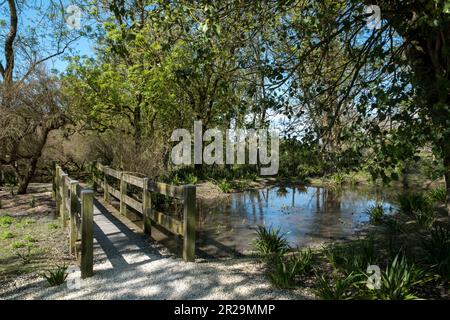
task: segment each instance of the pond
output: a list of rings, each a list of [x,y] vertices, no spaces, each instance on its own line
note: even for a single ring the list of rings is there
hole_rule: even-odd
[[[321,187],[302,186],[298,187],[284,187],[278,186],[264,189],[232,194],[225,200],[216,204],[200,203],[198,207],[199,215],[198,248],[206,254],[217,256],[224,252],[231,252],[236,251],[242,253],[253,249],[252,243],[256,237],[256,230],[258,225],[264,225],[279,228],[284,232],[291,246],[296,247],[314,246],[323,243],[347,239],[351,237],[371,220],[365,211],[378,202],[382,202],[386,212],[393,212],[394,208],[379,191],[358,189],[329,189]]]

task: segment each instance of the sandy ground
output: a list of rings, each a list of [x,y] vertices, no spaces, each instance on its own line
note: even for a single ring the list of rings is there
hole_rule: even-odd
[[[94,233],[94,276],[85,280],[80,280],[78,268],[72,264],[66,284],[56,287],[48,287],[45,280],[41,277],[28,275],[17,278],[0,289],[0,299],[161,299],[312,299],[312,293],[302,290],[279,290],[271,285],[263,273],[263,265],[255,259],[200,260],[195,263],[186,263],[162,249],[155,243],[150,242],[142,235],[134,231],[106,210],[101,203],[96,202]]]
[[[11,217],[13,222],[9,224],[0,224],[0,291],[8,287],[18,279],[23,281],[35,278],[36,274],[54,266],[73,263],[75,259],[68,254],[67,239],[67,232],[61,228],[61,221],[54,218],[55,206],[51,192],[51,184],[32,184],[29,189],[30,193],[26,195],[11,195],[11,188],[0,188],[0,197],[2,204],[0,211],[0,217]],[[30,262],[26,262],[19,255],[30,258]],[[14,247],[20,244],[21,247]],[[9,233],[9,237],[4,236]]]

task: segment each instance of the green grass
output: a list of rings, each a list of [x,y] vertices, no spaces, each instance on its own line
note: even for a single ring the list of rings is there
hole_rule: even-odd
[[[15,218],[12,217],[8,215],[5,215],[0,217],[0,227],[8,227],[10,226],[16,221]]]
[[[32,236],[30,235],[26,235],[24,238],[24,240],[28,242],[29,243],[33,243],[38,242],[38,240]]]
[[[7,231],[3,231],[0,235],[0,240],[2,240],[11,239],[15,237],[15,234],[10,231],[6,230]]]
[[[11,243],[11,247],[12,249],[16,249],[25,248],[27,246],[27,242],[23,241],[15,241]]]
[[[48,229],[50,230],[54,230],[59,228],[58,224],[51,222],[53,223],[49,223],[48,225]]]
[[[21,219],[18,223],[18,225],[22,227],[26,227],[28,226],[36,223],[36,220],[32,218],[28,218],[24,219]]]

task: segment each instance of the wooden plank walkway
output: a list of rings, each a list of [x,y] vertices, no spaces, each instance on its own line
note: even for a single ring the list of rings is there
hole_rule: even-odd
[[[161,255],[151,246],[141,230],[136,230],[136,225],[135,227],[123,220],[127,218],[120,219],[118,211],[114,213],[105,208],[102,203],[95,199],[94,202],[94,271],[95,269],[95,262],[107,257],[112,267],[122,268],[129,264],[140,263],[144,261],[148,261],[160,259]]]

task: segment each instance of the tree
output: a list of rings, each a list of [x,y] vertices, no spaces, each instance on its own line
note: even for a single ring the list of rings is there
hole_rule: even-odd
[[[0,164],[13,166],[19,182],[18,194],[26,193],[28,185],[34,175],[38,163],[50,132],[61,127],[66,122],[63,113],[63,99],[59,93],[60,89],[56,78],[47,74],[44,66],[46,62],[65,53],[73,42],[80,37],[74,32],[69,32],[65,22],[64,9],[61,3],[48,2],[47,6],[36,8],[31,1],[23,1],[10,0],[2,2],[0,9],[5,16],[10,17],[8,22],[2,20],[0,24],[0,38],[5,42],[1,54],[4,60],[0,62],[0,74],[2,80],[0,84]],[[25,16],[24,12],[28,12],[29,16]]]
[[[290,43],[292,50],[285,50],[281,56],[287,67],[281,80],[274,79],[271,86],[295,85],[295,81],[289,82],[296,73],[304,74],[304,64],[311,56],[320,57],[319,61],[324,61],[331,45],[338,39],[343,45],[345,55],[351,59],[342,59],[342,68],[325,89],[319,92],[323,96],[340,87],[337,101],[334,105],[334,114],[321,129],[321,135],[328,134],[339,120],[339,114],[351,103],[356,115],[346,126],[347,136],[354,145],[371,154],[366,156],[369,169],[374,176],[380,176],[387,180],[396,176],[388,175],[399,161],[413,158],[420,147],[430,144],[434,147],[434,153],[444,162],[447,193],[447,205],[450,206],[450,132],[448,124],[450,108],[449,57],[450,4],[447,0],[411,1],[370,1],[343,0],[339,1],[322,1],[292,2],[285,8],[280,30],[298,30],[296,23],[303,27],[300,37],[294,37]],[[370,14],[365,13],[366,5],[376,5],[380,7],[383,19],[380,28],[370,29],[366,23]],[[301,76],[298,81],[304,80]]]

